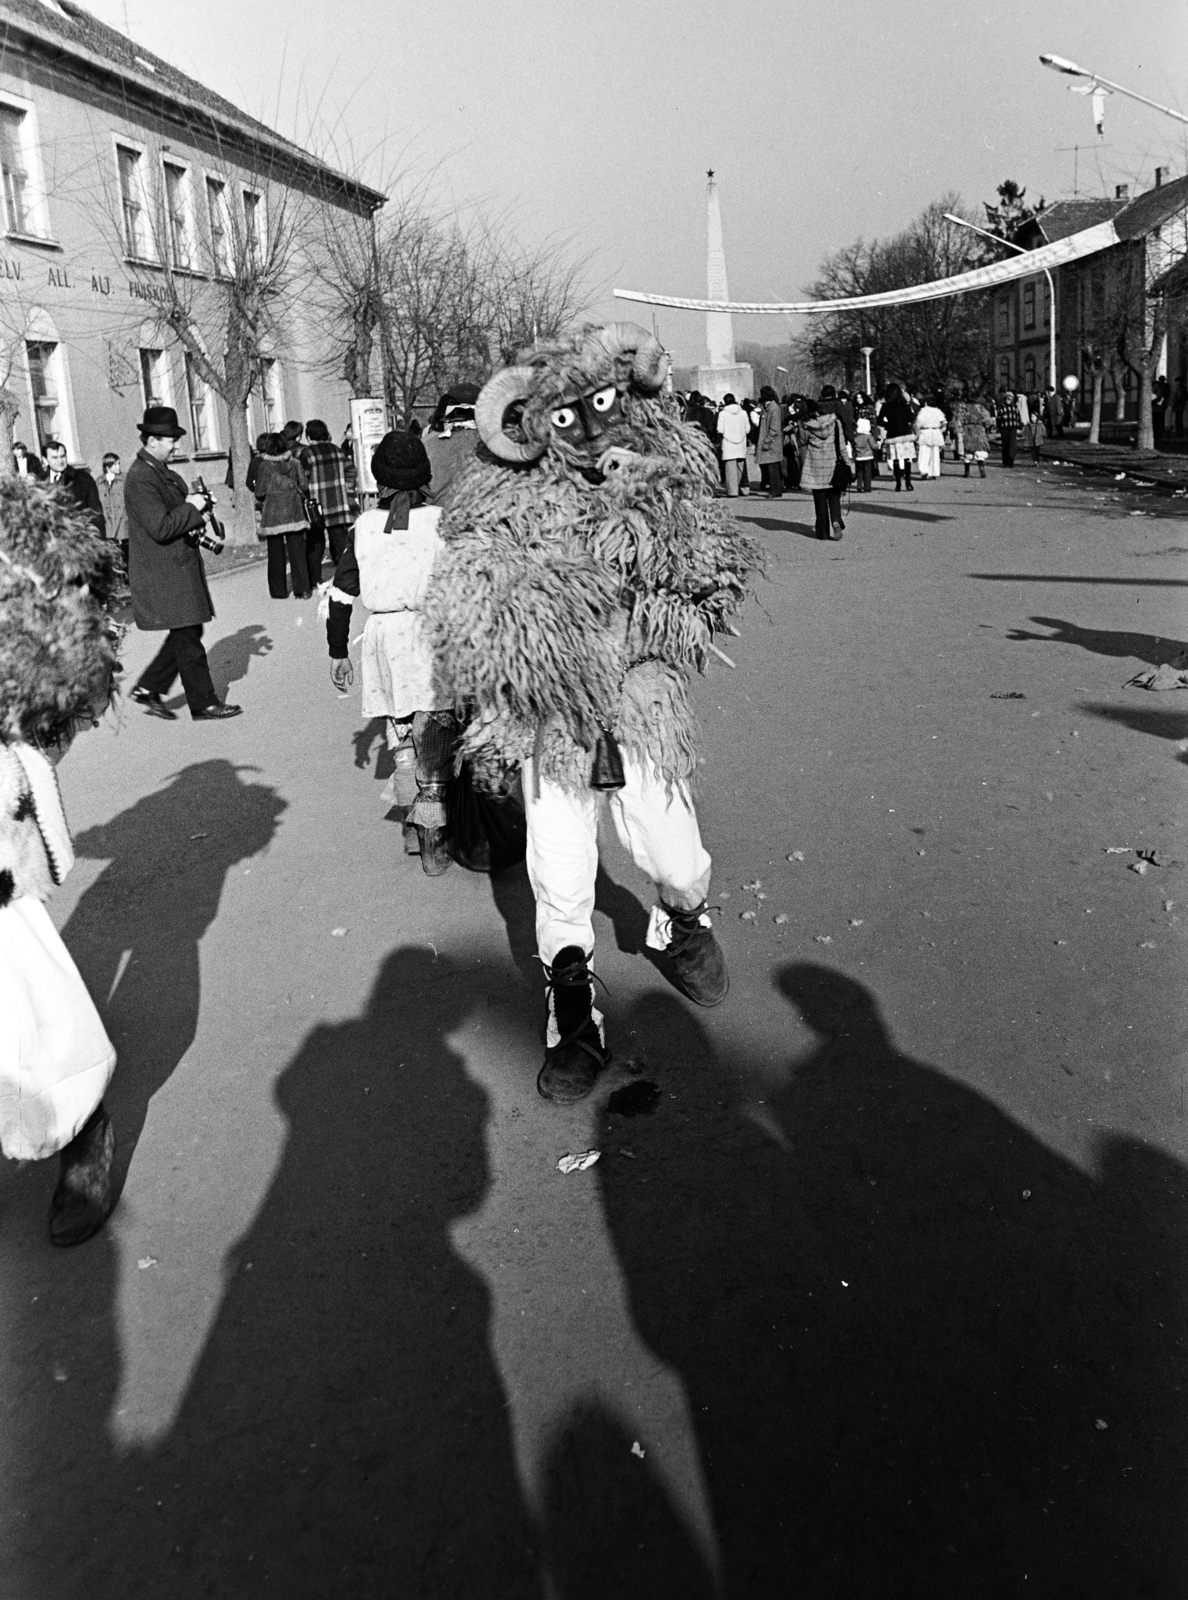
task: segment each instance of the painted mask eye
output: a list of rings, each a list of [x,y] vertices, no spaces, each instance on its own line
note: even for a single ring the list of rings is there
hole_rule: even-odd
[[[563,431],[570,429],[576,421],[576,411],[571,407],[564,406],[556,409],[551,414],[551,422],[554,428]]]
[[[595,411],[601,414],[610,411],[617,398],[617,389],[612,385],[597,391],[592,397],[592,405]]]

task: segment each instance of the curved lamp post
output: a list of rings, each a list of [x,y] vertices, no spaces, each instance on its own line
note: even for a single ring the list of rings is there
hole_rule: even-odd
[[[1050,269],[1043,269],[1049,287],[1050,321],[1049,354],[1049,374],[1048,383],[1054,389],[1057,385],[1056,321],[1056,298],[1054,281]],[[1031,253],[1022,247],[951,213],[944,213],[945,219],[957,225],[962,226],[1009,248],[1022,255]]]

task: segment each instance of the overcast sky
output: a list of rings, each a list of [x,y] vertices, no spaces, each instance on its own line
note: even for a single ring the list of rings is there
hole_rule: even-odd
[[[1073,192],[1073,145],[1080,145],[1079,192],[1111,195],[1116,181],[1149,187],[1155,165],[1188,171],[1187,127],[1115,95],[1107,102],[1105,139],[1094,136],[1089,103],[1037,62],[1040,51],[1060,53],[1163,103],[1188,111],[1188,3],[1177,0],[954,0],[930,8],[863,0],[840,4],[742,0],[425,0],[324,0],[88,0],[94,13],[284,132],[377,180],[394,164],[434,177],[440,195],[514,214],[525,234],[566,236],[593,258],[592,283],[687,295],[705,293],[704,178],[711,165],[719,174],[731,294],[737,299],[783,299],[805,290],[823,256],[858,237],[893,233],[947,189],[962,193],[974,218],[1007,175],[1049,199]],[[665,311],[660,331],[681,362],[703,359],[703,318]],[[736,325],[736,336],[781,342],[788,322],[770,317]],[[594,313],[647,318],[602,294]]]

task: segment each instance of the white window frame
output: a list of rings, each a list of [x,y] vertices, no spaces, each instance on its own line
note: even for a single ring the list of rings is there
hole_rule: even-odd
[[[260,425],[254,432],[280,432],[284,425],[285,415],[285,389],[283,369],[280,360],[274,356],[263,355],[257,361],[258,382],[253,391]],[[267,409],[270,400],[275,416],[271,427],[268,420]]]
[[[151,165],[147,146],[136,139],[113,133],[112,142],[116,176],[116,191],[118,206],[119,234],[123,256],[127,262],[159,265],[160,260],[156,230],[156,214],[153,197],[149,190],[147,176]],[[137,172],[140,204],[145,233],[143,253],[135,253],[130,249],[124,212],[124,196],[119,154],[122,149],[135,153],[138,159]]]
[[[205,199],[207,239],[210,253],[211,276],[224,281],[234,276],[234,227],[231,209],[232,183],[224,174],[203,169],[203,190]],[[219,188],[218,206],[222,221],[226,252],[226,259],[220,262],[216,251],[213,224],[214,209],[211,202],[211,192],[213,185]]]
[[[57,438],[66,445],[68,461],[79,460],[78,443],[68,360],[64,344],[52,320],[38,309],[31,318],[24,334],[22,351],[32,435],[28,446],[40,453],[40,434],[37,424],[37,409],[27,348],[29,344],[52,344],[55,348],[50,358],[52,375],[57,401]]]
[[[167,151],[162,153],[160,160],[161,174],[163,224],[167,257],[171,265],[182,272],[195,273],[199,271],[196,221],[193,188],[193,168],[191,163]],[[183,175],[181,194],[184,212],[185,260],[179,259],[176,249],[173,228],[173,218],[170,205],[167,167]]]
[[[190,423],[191,455],[222,455],[219,432],[217,407],[214,392],[210,385],[205,384],[196,370],[190,352],[183,350],[182,380],[185,388],[187,405],[187,419]],[[203,416],[208,437],[206,443],[199,447],[194,415],[195,409],[191,381],[203,388]]]
[[[163,344],[147,345],[141,342],[138,346],[138,376],[143,403],[146,407],[151,404],[165,405],[175,409],[173,376],[170,352]],[[145,370],[144,355],[154,353],[160,357],[159,375],[162,380],[159,393],[154,401],[145,391],[144,368]]]
[[[257,202],[255,238],[255,242],[262,255],[266,254],[267,240],[267,204],[263,190],[249,183],[240,182],[239,187],[239,196],[245,247],[245,251],[250,251],[253,243],[253,232],[248,223],[247,196],[254,196]]]
[[[21,113],[23,117],[21,133],[23,153],[26,159],[28,214],[35,231],[23,232],[8,227],[7,203],[4,204],[4,230],[7,237],[53,243],[53,238],[49,223],[48,204],[36,111],[32,102],[6,92],[0,92],[0,105]]]

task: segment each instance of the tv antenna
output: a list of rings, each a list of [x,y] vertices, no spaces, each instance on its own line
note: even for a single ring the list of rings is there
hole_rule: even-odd
[[[1079,166],[1079,152],[1081,148],[1092,150],[1110,149],[1114,147],[1095,140],[1092,145],[1082,146],[1075,144],[1071,147],[1056,147],[1056,153],[1073,153],[1074,157],[1073,192],[1075,198],[1078,194]]]

